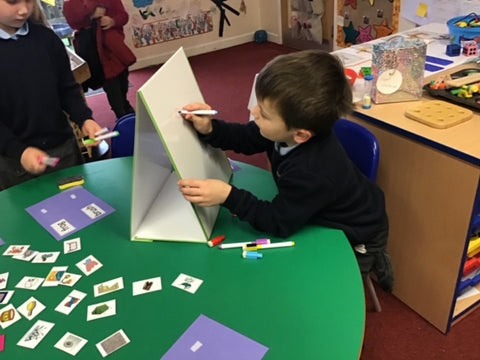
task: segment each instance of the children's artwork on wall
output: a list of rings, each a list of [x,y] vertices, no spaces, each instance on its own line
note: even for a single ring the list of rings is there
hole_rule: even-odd
[[[204,0],[133,0],[130,2],[124,2],[125,8],[129,14],[130,20],[125,29],[125,33],[127,37],[131,37],[133,46],[137,48],[158,44],[191,36],[207,33],[213,31],[213,27],[212,15],[216,8],[210,1]]]
[[[182,18],[167,19],[150,22],[137,26],[133,26],[133,32],[132,36],[133,43],[136,48],[158,44],[166,41],[175,40],[195,35],[207,33],[213,30],[213,24],[210,10],[194,15],[189,14]],[[144,13],[144,17],[149,17],[148,13]]]
[[[400,9],[400,0],[338,0],[338,6],[337,35],[336,44],[340,47],[345,47],[366,42],[389,35],[398,31],[398,20]]]

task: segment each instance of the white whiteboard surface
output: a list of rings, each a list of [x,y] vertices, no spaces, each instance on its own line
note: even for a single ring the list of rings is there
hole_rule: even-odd
[[[176,185],[177,178],[194,178],[198,179],[215,178],[228,182],[232,172],[230,164],[224,152],[201,143],[192,125],[177,113],[186,103],[197,102],[204,102],[203,98],[183,48],[180,48],[137,92],[137,105],[133,179],[131,226],[131,240],[159,240],[205,242],[209,240],[220,206],[201,207],[191,204],[183,198]]]

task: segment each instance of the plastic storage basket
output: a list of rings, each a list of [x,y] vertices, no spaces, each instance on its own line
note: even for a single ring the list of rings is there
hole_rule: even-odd
[[[461,41],[470,40],[474,40],[475,37],[480,37],[480,21],[478,26],[470,26],[462,27],[457,25],[457,23],[462,22],[470,23],[470,22],[479,20],[479,15],[472,13],[468,15],[458,16],[451,19],[447,21],[448,30],[453,42],[460,45]]]

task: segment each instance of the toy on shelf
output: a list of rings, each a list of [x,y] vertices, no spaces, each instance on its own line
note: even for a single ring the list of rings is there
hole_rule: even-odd
[[[452,43],[454,44],[448,44],[446,48],[446,55],[453,57],[454,56],[460,56],[461,52],[461,46],[458,44]]]
[[[478,53],[478,45],[476,41],[474,40],[469,40],[464,42],[463,43],[463,54],[466,56],[476,56]]]

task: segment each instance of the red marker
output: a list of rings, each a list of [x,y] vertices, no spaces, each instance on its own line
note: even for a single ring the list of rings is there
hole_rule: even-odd
[[[216,237],[207,242],[207,243],[209,247],[214,247],[221,243],[225,238],[225,235],[220,235]]]

